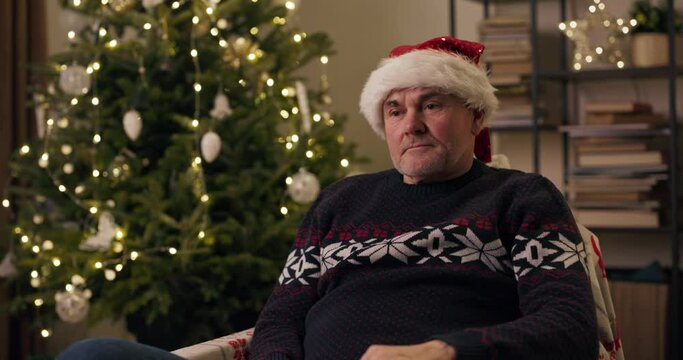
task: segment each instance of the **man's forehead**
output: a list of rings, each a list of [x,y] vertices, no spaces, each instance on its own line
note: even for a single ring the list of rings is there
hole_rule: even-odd
[[[415,94],[422,99],[435,96],[443,96],[450,97],[450,95],[441,90],[437,88],[431,87],[414,87],[416,88],[411,88],[393,89],[387,96],[384,105],[394,105],[402,100],[406,95],[411,94]]]

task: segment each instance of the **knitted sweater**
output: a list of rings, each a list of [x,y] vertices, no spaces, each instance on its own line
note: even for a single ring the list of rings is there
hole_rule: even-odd
[[[584,250],[575,222],[562,196],[550,181],[540,175],[490,168],[475,160],[471,169],[459,178],[439,183],[412,185],[403,183],[401,174],[394,170],[347,178],[327,187],[315,202],[302,223],[277,285],[257,321],[251,348],[251,359],[359,359],[371,344],[404,345],[439,339],[455,347],[458,359],[597,359],[595,310],[582,258]]]

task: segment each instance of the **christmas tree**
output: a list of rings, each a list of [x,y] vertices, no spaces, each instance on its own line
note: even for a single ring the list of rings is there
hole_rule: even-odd
[[[350,161],[355,161],[352,144],[346,144],[341,134],[343,119],[324,111],[330,102],[323,68],[332,52],[330,40],[323,34],[306,34],[289,23],[298,1],[256,0],[68,0],[61,5],[86,17],[88,25],[68,33],[70,47],[50,59],[50,64],[35,70],[44,76],[44,84],[33,89],[38,122],[44,126],[39,139],[18,149],[13,161],[11,185],[1,204],[14,215],[13,226],[5,230],[11,243],[0,268],[0,275],[11,279],[16,290],[12,308],[33,319],[37,331],[47,337],[56,318],[69,322],[124,317],[140,341],[171,349],[251,326],[275,283],[302,216],[322,187],[344,176]],[[307,63],[319,61],[323,69],[319,89],[309,90],[295,72]]]

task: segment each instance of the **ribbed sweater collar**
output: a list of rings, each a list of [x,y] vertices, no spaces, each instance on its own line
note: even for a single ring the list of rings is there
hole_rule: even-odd
[[[486,165],[475,159],[470,169],[464,174],[456,178],[440,182],[413,184],[407,184],[403,182],[403,176],[395,169],[388,171],[386,179],[388,188],[409,195],[425,195],[442,193],[446,193],[457,190],[481,176]]]

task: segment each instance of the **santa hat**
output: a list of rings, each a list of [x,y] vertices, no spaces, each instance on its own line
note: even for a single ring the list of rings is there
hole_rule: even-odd
[[[381,138],[385,138],[382,110],[383,103],[392,90],[421,87],[434,87],[463,99],[467,108],[481,113],[485,124],[497,107],[499,102],[494,94],[495,89],[490,83],[484,69],[479,66],[479,59],[485,48],[480,43],[461,40],[451,37],[438,37],[416,45],[398,46],[391,51],[388,58],[382,60],[377,69],[372,72],[365,85],[360,98],[360,111],[367,119],[371,127]],[[491,158],[489,128],[484,128],[475,140],[475,154],[480,161],[489,162]]]

